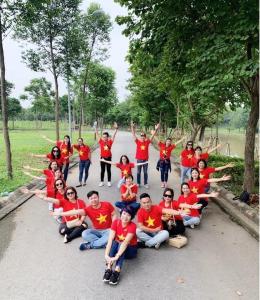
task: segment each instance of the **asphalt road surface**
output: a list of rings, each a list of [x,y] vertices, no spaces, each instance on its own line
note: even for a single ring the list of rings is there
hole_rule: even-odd
[[[47,203],[34,197],[27,202],[0,222],[0,300],[15,299],[46,299],[50,300],[61,299],[65,300],[88,299],[132,299],[223,300],[243,299],[252,300],[258,299],[258,242],[253,238],[241,227],[235,223],[213,203],[208,206],[199,227],[192,229],[187,229],[188,245],[180,250],[163,244],[159,250],[151,249],[140,249],[136,259],[125,263],[123,268],[120,282],[118,286],[111,286],[103,283],[102,279],[104,271],[104,249],[82,251],[78,250],[82,238],[75,240],[68,244],[63,244],[63,239],[58,232],[58,226],[48,214]],[[119,193],[116,187],[116,183],[120,176],[119,169],[112,167],[112,187],[98,187],[100,173],[99,158],[99,150],[95,150],[93,156],[89,179],[86,186],[78,189],[79,197],[87,201],[86,195],[88,191],[94,189],[99,191],[101,199],[113,202],[119,199]],[[159,153],[151,145],[150,150],[149,181],[150,187],[149,191],[155,204],[160,201],[162,194],[160,186],[159,174],[155,168]],[[113,156],[113,161],[118,161],[121,154],[127,154],[134,162],[135,146],[130,133],[119,133],[112,148]],[[176,172],[172,172],[169,179],[170,186],[174,188],[177,197],[179,193],[179,178]],[[69,174],[68,184],[74,185],[78,184],[78,170],[76,166]],[[140,192],[148,190],[141,188]]]

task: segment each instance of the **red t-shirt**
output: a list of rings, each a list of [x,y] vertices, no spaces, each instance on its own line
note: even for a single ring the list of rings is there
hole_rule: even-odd
[[[180,195],[178,199],[178,202],[179,208],[181,203],[185,203],[191,205],[192,205],[198,202],[198,199],[196,195],[192,193],[191,193],[186,197],[183,196],[185,195]],[[200,216],[198,209],[189,209],[190,211],[189,215],[193,217],[197,217]]]
[[[106,142],[100,138],[99,142],[100,148],[100,156],[103,158],[108,158],[112,157],[111,149],[113,142],[113,140],[111,139],[107,140]]]
[[[136,224],[132,222],[131,222],[125,227],[122,226],[122,221],[119,219],[115,219],[117,220],[114,220],[111,226],[111,229],[115,231],[115,240],[120,243],[122,243],[125,239],[128,233],[135,234],[129,243],[129,245],[133,246],[137,245],[136,226]]]
[[[89,158],[90,149],[87,145],[83,144],[82,146],[78,145],[73,145],[74,148],[79,152],[79,156],[80,160],[88,160]]]
[[[190,191],[195,194],[201,194],[205,193],[205,188],[208,184],[208,179],[200,179],[196,181],[189,180],[191,181],[188,181],[189,187],[190,187]]]
[[[194,156],[193,155],[192,162],[192,167],[198,167],[197,165],[198,161],[202,159],[207,161],[209,157],[209,154],[207,153],[202,153],[199,158],[197,158]]]
[[[56,199],[64,201],[62,200],[67,201],[69,201],[64,198],[64,194],[62,194],[58,191],[57,190],[55,197]],[[54,208],[59,208],[60,206],[60,204],[54,204]]]
[[[63,212],[69,211],[71,210],[84,209],[86,206],[85,202],[83,200],[79,199],[74,203],[70,202],[70,201],[65,199],[61,199],[60,202],[60,208],[61,206],[63,208]],[[72,216],[67,216],[62,218],[64,223],[67,221],[69,221],[73,220],[77,218],[81,218],[81,215],[76,215]]]
[[[183,167],[187,167],[191,168],[192,166],[192,159],[194,154],[194,150],[190,150],[184,149],[181,153],[181,164]]]
[[[166,206],[166,204],[165,200],[162,200],[159,204],[159,206],[163,208],[170,209],[179,210],[178,202],[177,200],[173,200],[172,199],[171,204],[170,206]],[[172,214],[170,218],[171,220],[175,219],[178,220],[182,220],[182,217],[178,215],[175,215],[173,218]]]
[[[54,198],[55,196],[55,190],[54,185],[55,179],[55,175],[53,171],[49,169],[45,169],[44,171],[43,169],[43,173],[46,177],[45,181],[46,185],[47,197],[51,197]]]
[[[171,153],[176,147],[176,145],[175,144],[169,145],[171,146],[166,146],[166,144],[161,142],[159,142],[158,145],[160,149],[160,159],[170,159]]]
[[[62,156],[59,158],[52,158],[52,157],[51,153],[47,154],[46,156],[50,161],[54,161],[57,162],[58,166],[58,167],[62,167],[64,162],[64,158]]]
[[[85,212],[92,222],[94,228],[102,230],[111,228],[112,220],[111,214],[114,212],[114,208],[111,203],[102,201],[101,203],[100,201],[101,206],[98,208],[93,208],[92,206],[88,206],[85,208]]]
[[[57,148],[58,146],[61,152],[61,157],[64,159],[65,163],[69,163],[69,158],[65,158],[70,156],[69,155],[69,154],[73,154],[73,147],[70,148],[70,150],[68,150],[68,145],[67,145],[62,141],[57,141],[56,144]]]
[[[203,179],[209,179],[209,175],[215,172],[215,168],[213,167],[207,167],[198,171],[200,171],[200,178]]]
[[[132,175],[132,173],[131,169],[135,167],[135,164],[134,163],[124,164],[117,163],[116,166],[117,167],[121,170],[121,176],[122,178],[129,174]]]
[[[121,197],[122,201],[132,201],[136,200],[136,196],[135,195],[132,199],[129,194],[127,197],[123,197],[123,194],[125,194],[127,190],[127,186],[124,184],[123,184],[120,189],[121,191]],[[131,187],[132,194],[133,193],[135,193],[137,196],[138,188],[136,184],[133,184]]]
[[[161,221],[162,213],[162,207],[157,205],[152,205],[151,209],[152,210],[148,211],[143,208],[140,208],[138,211],[137,215],[138,223],[142,223],[143,225],[152,229],[159,227],[163,228],[162,227],[162,219]]]
[[[151,142],[151,140],[150,139],[146,139],[146,140],[142,142],[141,140],[136,139],[135,142],[137,146],[136,151],[136,159],[141,160],[148,160],[149,158],[149,146]]]

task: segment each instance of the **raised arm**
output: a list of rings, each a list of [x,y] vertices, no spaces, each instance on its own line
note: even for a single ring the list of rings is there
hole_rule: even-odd
[[[42,134],[42,138],[51,143],[56,144],[56,141],[54,141],[48,138],[47,136],[43,135]]]
[[[219,171],[223,170],[227,168],[232,168],[236,165],[234,163],[231,163],[227,164],[227,165],[215,168],[215,171]]]
[[[33,157],[42,158],[46,158],[46,155],[42,154],[35,154],[31,153],[30,156]]]
[[[33,168],[28,165],[23,166],[24,169],[29,170],[40,172],[42,172],[42,169],[34,168]]]
[[[184,137],[174,143],[176,145],[180,144],[183,140],[185,140],[186,137]]]
[[[45,179],[42,177],[36,176],[31,174],[31,173],[24,171],[23,172],[24,174],[34,179],[43,180]]]
[[[212,153],[214,151],[222,146],[223,145],[219,144],[218,145],[214,147],[207,151],[208,154]]]
[[[151,136],[153,136],[153,137],[158,144],[160,141],[158,137],[156,136],[155,131],[156,130],[151,130]]]
[[[208,179],[208,182],[211,183],[215,183],[224,181],[228,181],[232,178],[231,177],[230,175],[225,175],[220,178],[212,178]]]
[[[135,141],[137,138],[135,130],[135,126],[134,122],[131,122],[131,129],[132,135]]]
[[[204,193],[206,194],[199,194],[198,193],[197,198],[215,198],[219,196],[219,193],[217,192],[212,192],[208,194]]]
[[[160,123],[159,123],[155,125],[155,130],[152,135],[150,139],[152,141],[154,138],[157,132],[160,127]]]
[[[54,216],[70,216],[77,215],[86,216],[85,210],[83,209],[78,209],[76,210],[72,210],[64,212],[56,211],[51,214]]]
[[[101,137],[100,136],[98,132],[98,129],[96,125],[95,129],[96,137],[98,141],[99,141]]]
[[[42,194],[36,194],[36,195],[38,198],[43,200],[47,202],[53,203],[59,205],[60,205],[60,201],[57,199],[49,197],[47,197]]]
[[[115,121],[114,124],[114,126],[113,126],[115,130],[112,137],[112,141],[114,141],[116,135],[118,130],[118,125]]]

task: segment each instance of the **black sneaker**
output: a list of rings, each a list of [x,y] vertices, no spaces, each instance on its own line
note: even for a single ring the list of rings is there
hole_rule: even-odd
[[[109,282],[112,274],[112,270],[110,269],[106,269],[103,277],[103,282]]]
[[[146,248],[145,242],[141,241],[138,241],[137,243],[137,247],[140,248]]]
[[[114,271],[113,272],[110,278],[109,283],[109,284],[113,285],[117,285],[119,281],[120,273],[121,272]]]

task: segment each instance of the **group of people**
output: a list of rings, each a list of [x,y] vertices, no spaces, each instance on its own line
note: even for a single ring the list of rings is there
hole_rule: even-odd
[[[171,153],[178,143],[182,143],[182,139],[172,145],[172,138],[167,138],[166,141],[157,141],[160,152],[157,167],[161,174],[161,187],[164,188],[161,202],[157,205],[152,202],[151,196],[147,193],[142,193],[138,198],[138,189],[141,184],[141,170],[144,174],[144,187],[149,188],[148,181],[149,147],[159,128],[158,123],[149,140],[143,131],[137,138],[134,124],[131,125],[132,133],[136,146],[136,157],[137,163],[130,162],[126,155],[122,155],[118,163],[112,162],[112,147],[118,128],[116,123],[114,133],[111,138],[108,132],[104,132],[101,138],[96,130],[100,151],[101,180],[99,186],[104,186],[105,171],[107,171],[107,185],[111,187],[111,165],[121,169],[121,177],[118,183],[121,196],[120,201],[116,201],[113,206],[110,202],[100,200],[98,191],[92,190],[87,193],[88,205],[83,200],[78,198],[77,189],[72,186],[66,185],[70,160],[74,148],[79,152],[79,187],[86,185],[91,159],[91,151],[89,146],[85,145],[82,138],[78,138],[78,145],[71,144],[70,137],[66,135],[63,141],[57,141],[50,153],[45,156],[49,161],[49,167],[42,172],[46,177],[46,191],[22,189],[24,193],[33,193],[39,198],[49,203],[49,210],[59,224],[59,233],[64,236],[64,243],[68,243],[77,237],[82,237],[83,241],[78,248],[82,251],[92,249],[105,248],[105,254],[106,266],[103,281],[113,285],[118,283],[124,259],[136,257],[138,248],[152,248],[159,249],[161,244],[165,242],[170,238],[179,235],[185,235],[186,226],[193,228],[200,223],[203,210],[208,204],[208,198],[219,196],[216,192],[209,193],[209,187],[210,183],[230,180],[230,176],[225,175],[220,178],[210,178],[210,174],[234,166],[230,164],[216,168],[208,167],[207,162],[209,155],[214,149],[208,149],[203,153],[199,146],[194,149],[192,141],[188,141],[185,148],[181,153],[181,195],[175,201],[173,189],[167,186],[168,182],[168,175],[171,169]],[[132,171],[133,167],[137,167],[137,184],[134,183]],[[86,217],[90,219],[93,228],[89,228]],[[28,170],[39,170],[28,166],[23,166]],[[41,178],[32,175],[28,171],[24,172],[31,177]],[[137,225],[133,220],[137,214]],[[119,218],[115,208],[119,208]],[[34,154],[33,156],[40,157],[44,156]]]

